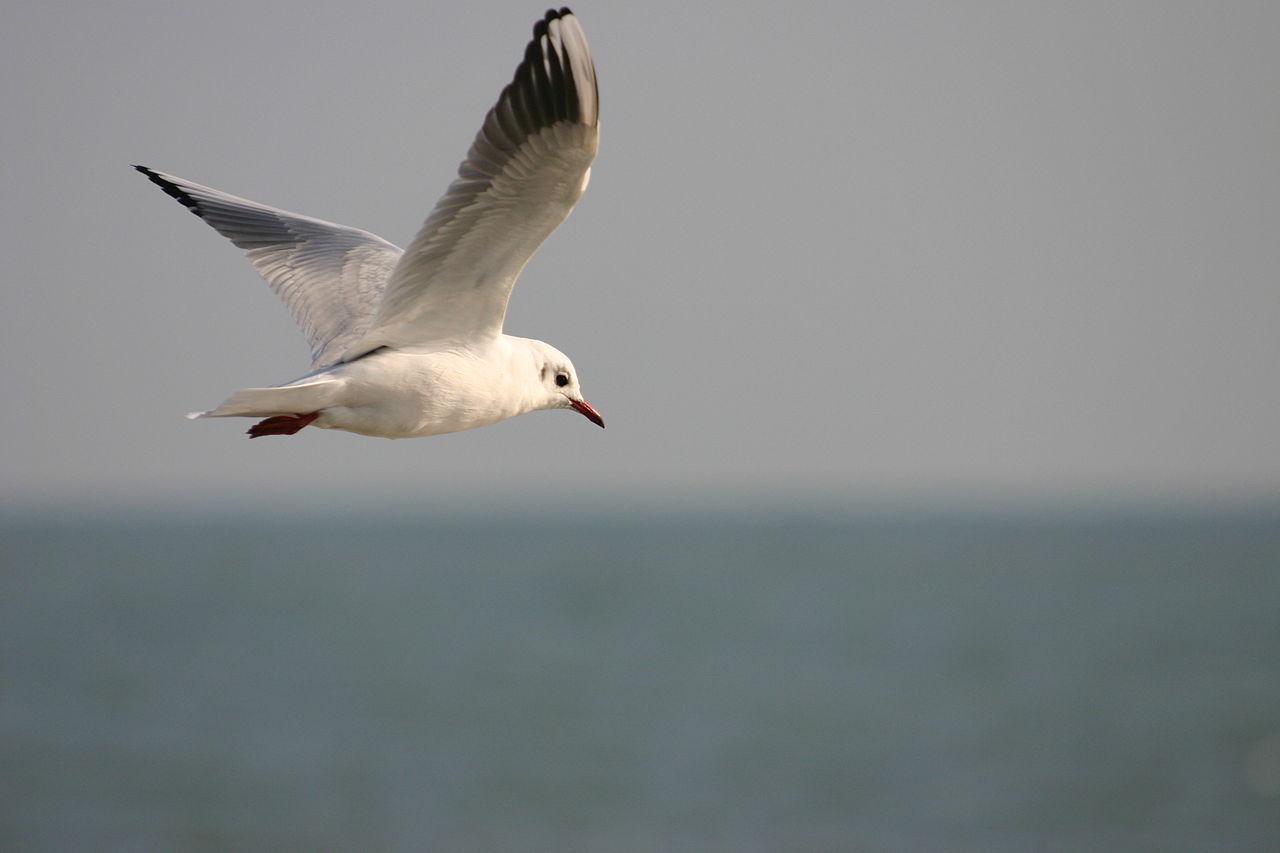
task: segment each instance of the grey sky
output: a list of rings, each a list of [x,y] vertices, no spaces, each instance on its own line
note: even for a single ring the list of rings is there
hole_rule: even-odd
[[[507,331],[544,339],[570,354],[609,428],[602,432],[572,413],[539,413],[460,435],[394,442],[310,429],[291,439],[246,440],[247,421],[186,422],[183,412],[210,407],[238,388],[287,381],[306,370],[307,348],[285,312],[237,250],[127,167],[135,161],[272,205],[368,229],[404,246],[450,179],[485,111],[510,77],[540,6],[524,3],[144,2],[14,4],[0,36],[4,125],[4,473],[7,503],[97,499],[366,502],[391,495],[470,496],[734,490],[735,495],[834,490],[865,494],[1144,498],[1193,501],[1280,496],[1280,403],[1277,271],[1280,267],[1280,3],[576,3],[595,56],[602,90],[602,147],[588,195],[528,267],[512,299]]]

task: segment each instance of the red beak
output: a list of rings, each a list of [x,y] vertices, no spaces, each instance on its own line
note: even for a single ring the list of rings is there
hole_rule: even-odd
[[[603,419],[597,411],[589,404],[584,400],[570,400],[571,407],[592,422],[602,428],[605,426]]]

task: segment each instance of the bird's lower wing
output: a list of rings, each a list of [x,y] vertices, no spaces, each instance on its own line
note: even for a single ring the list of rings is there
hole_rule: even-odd
[[[402,253],[399,248],[368,232],[277,209],[141,166],[134,167],[241,249],[285,304],[303,332],[311,349],[313,369],[336,363],[365,331],[379,304],[383,290]]]

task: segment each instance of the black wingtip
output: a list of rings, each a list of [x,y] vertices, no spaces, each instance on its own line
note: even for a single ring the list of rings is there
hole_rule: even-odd
[[[517,68],[512,82],[503,92],[500,100],[509,100],[516,113],[516,121],[524,133],[531,133],[538,128],[557,121],[577,122],[581,120],[582,111],[576,82],[567,60],[562,65],[562,56],[546,44],[550,24],[573,14],[568,6],[549,10],[533,24],[533,38],[526,46],[523,60]]]
[[[198,215],[197,202],[179,186],[168,180],[153,170],[145,166],[134,164],[133,167],[158,186],[167,194],[191,210]]]
[[[566,16],[570,16],[573,14],[568,7],[562,7],[558,10],[554,9],[548,9],[543,18],[535,23],[534,28],[535,38],[545,34],[547,25],[552,22]]]

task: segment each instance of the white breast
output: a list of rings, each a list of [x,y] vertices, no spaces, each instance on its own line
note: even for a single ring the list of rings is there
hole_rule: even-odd
[[[538,409],[521,372],[513,371],[501,352],[480,353],[456,350],[421,352],[386,350],[335,368],[331,375],[343,383],[343,390],[334,404],[322,412],[315,426],[389,438],[407,438],[449,433],[491,424]]]

